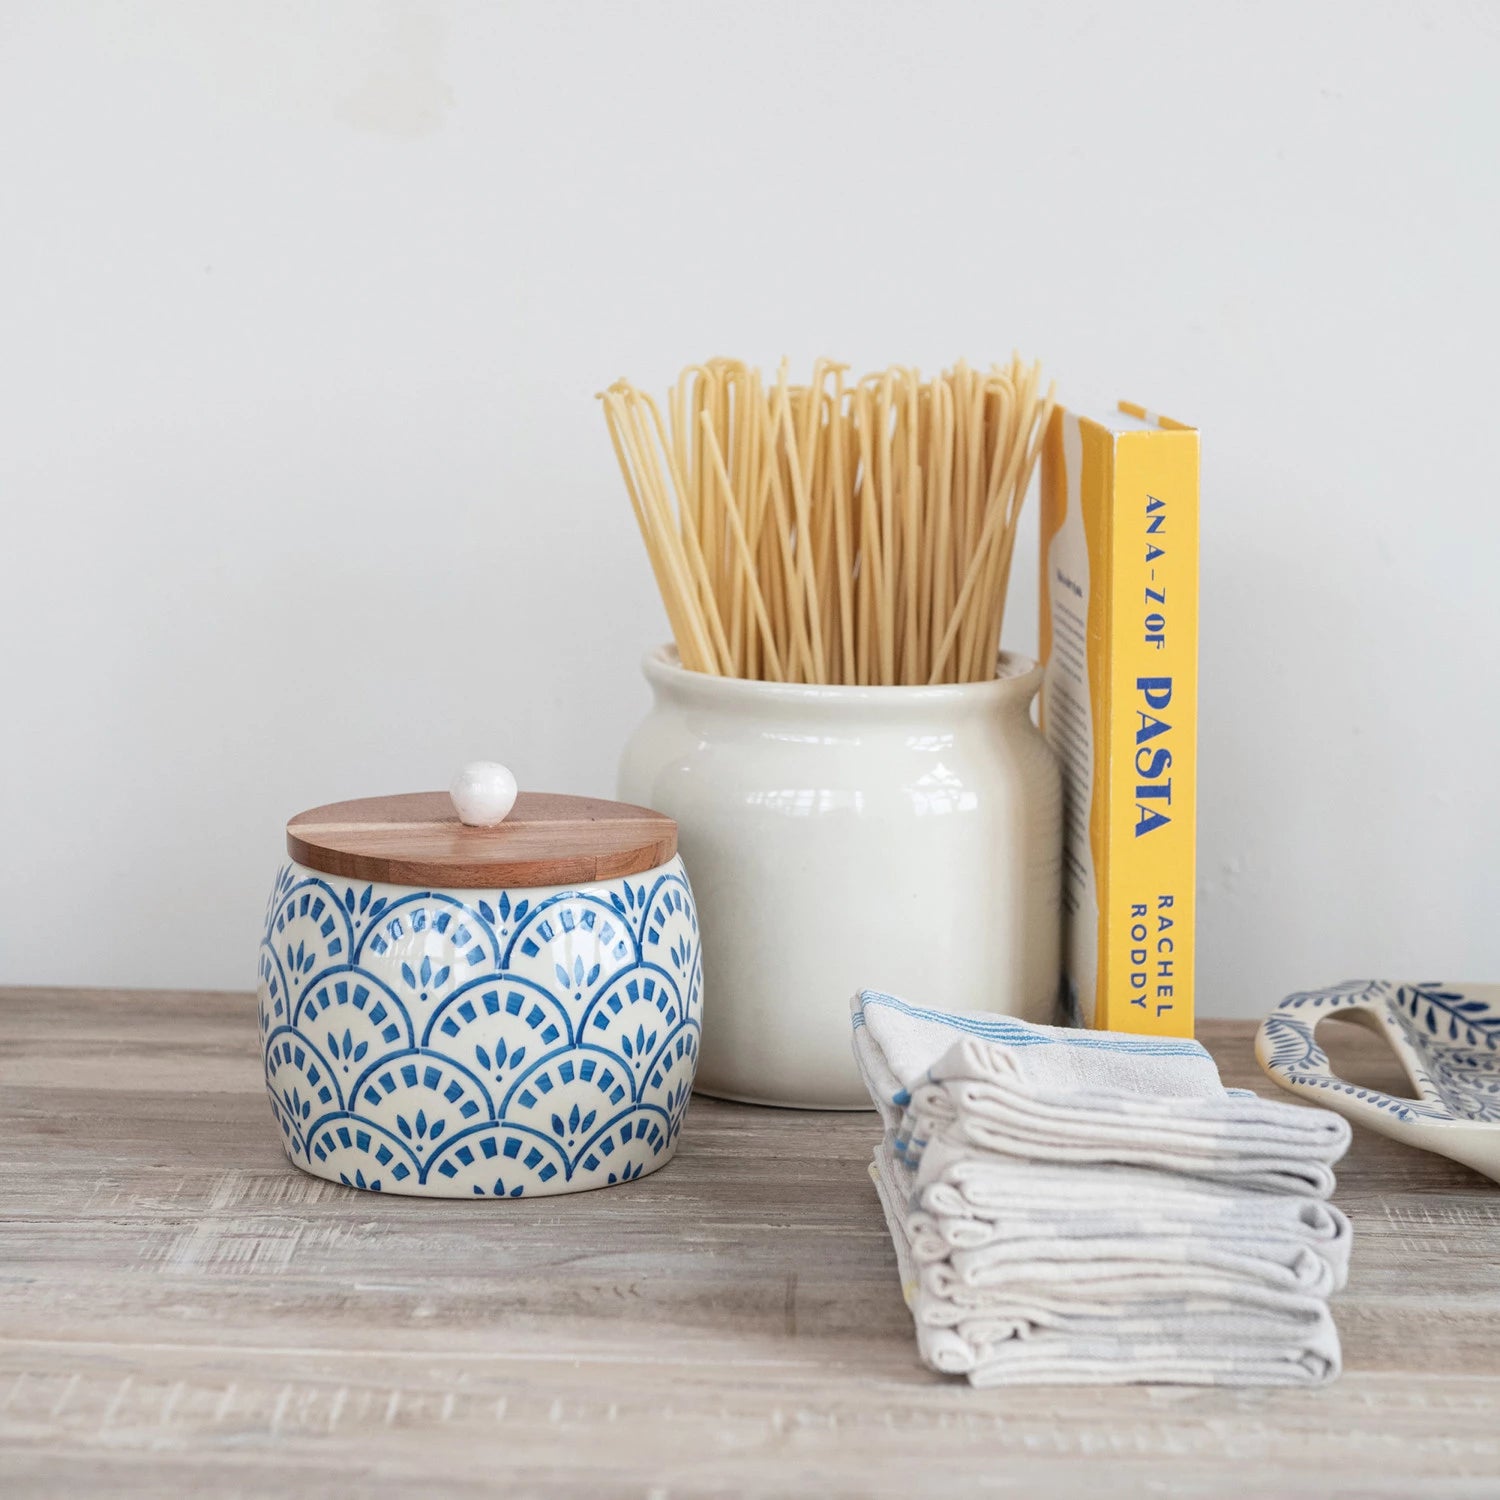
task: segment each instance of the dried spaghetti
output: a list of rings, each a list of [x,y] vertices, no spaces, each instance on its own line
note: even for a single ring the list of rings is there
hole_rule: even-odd
[[[773,385],[742,362],[719,358],[683,371],[668,397],[666,415],[653,398],[622,379],[602,395],[609,430],[682,662],[692,671],[784,682],[884,685],[978,681],[994,675],[1017,524],[1054,403],[1051,387],[1042,396],[1040,366],[1013,359],[981,373],[962,362],[926,381],[914,369],[894,368],[850,382],[845,366],[820,359],[807,385],[791,385],[784,362]]]

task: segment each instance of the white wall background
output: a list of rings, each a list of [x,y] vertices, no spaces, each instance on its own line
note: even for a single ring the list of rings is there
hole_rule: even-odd
[[[1129,394],[1203,427],[1200,1011],[1252,1015],[1289,989],[1352,976],[1499,977],[1500,512],[1494,467],[1500,328],[1500,11],[1487,5],[733,4],[35,3],[0,12],[0,982],[248,988],[262,905],[290,812],[342,796],[442,785],[462,758],[495,753],[534,786],[609,794],[618,746],[647,701],[635,662],[665,628],[592,394],[621,372],[662,387],[682,363],[714,353],[922,364],[1038,352],[1070,393]],[[1035,646],[1031,542],[1025,545],[1008,631],[1011,646]]]

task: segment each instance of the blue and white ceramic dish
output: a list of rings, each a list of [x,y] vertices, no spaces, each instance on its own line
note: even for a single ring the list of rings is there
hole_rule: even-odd
[[[1500,994],[1494,986],[1457,987],[1440,983],[1356,981],[1323,990],[1291,994],[1265,1019],[1256,1038],[1257,1057],[1267,1074],[1280,1085],[1401,1142],[1448,1156],[1500,1182]],[[1406,1100],[1338,1078],[1314,1035],[1318,1023],[1329,1018],[1354,1022],[1385,1037],[1410,1079],[1417,1097]]]
[[[347,879],[289,862],[279,871],[267,910],[259,966],[259,1028],[272,1111],[290,1161],[315,1176],[369,1190],[429,1196],[510,1198],[572,1192],[632,1180],[667,1164],[676,1149],[698,1057],[702,994],[698,920],[683,864],[675,859],[640,874],[568,887],[434,890]]]

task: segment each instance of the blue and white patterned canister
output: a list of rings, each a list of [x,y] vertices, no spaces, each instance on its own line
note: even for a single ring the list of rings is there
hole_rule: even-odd
[[[467,827],[445,793],[427,793],[340,803],[302,813],[287,826],[289,861],[279,870],[268,905],[259,962],[259,1028],[271,1109],[288,1158],[305,1172],[357,1188],[422,1196],[507,1198],[568,1193],[632,1180],[666,1165],[677,1148],[699,1053],[703,975],[697,914],[671,819],[621,802],[521,793],[509,818],[494,827]]]

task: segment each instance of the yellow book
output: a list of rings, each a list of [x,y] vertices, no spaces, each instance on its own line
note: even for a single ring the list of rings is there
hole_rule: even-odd
[[[1041,654],[1046,669],[1041,697],[1042,726],[1062,765],[1066,804],[1063,899],[1065,991],[1076,1019],[1101,1029],[1189,1037],[1194,1027],[1194,915],[1198,593],[1199,438],[1195,430],[1122,402],[1118,412],[1100,419],[1059,409],[1046,435],[1041,476]]]

